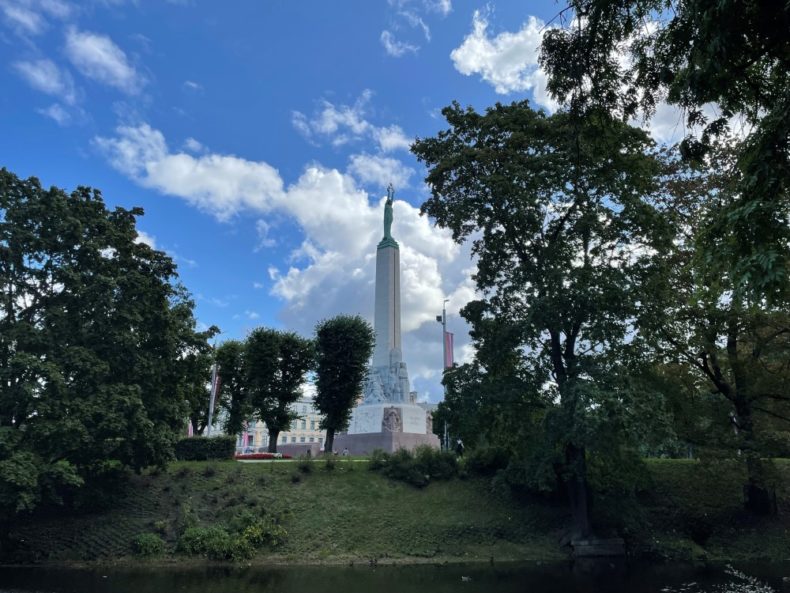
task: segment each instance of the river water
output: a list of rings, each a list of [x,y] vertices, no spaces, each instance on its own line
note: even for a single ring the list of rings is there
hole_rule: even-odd
[[[699,569],[681,565],[641,566],[614,565],[609,563],[572,567],[566,564],[542,565],[534,564],[319,567],[228,567],[216,566],[181,568],[176,566],[158,567],[73,569],[42,567],[0,568],[0,592],[73,593],[452,593],[705,593],[790,593],[790,564],[756,565]]]

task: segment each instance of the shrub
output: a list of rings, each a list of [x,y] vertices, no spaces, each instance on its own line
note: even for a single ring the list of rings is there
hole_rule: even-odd
[[[372,453],[369,460],[369,469],[374,471],[382,469],[387,463],[389,455],[380,449],[375,449]]]
[[[295,484],[300,482],[301,480],[301,476],[300,474],[295,472],[291,476],[291,482]]]
[[[151,533],[141,533],[133,541],[133,548],[136,555],[148,557],[158,556],[164,553],[165,549],[165,542],[157,534]]]
[[[153,528],[157,533],[161,535],[165,535],[167,531],[168,525],[167,521],[163,520],[158,520],[153,523]]]
[[[498,470],[503,470],[507,467],[510,460],[510,455],[506,450],[500,447],[490,446],[483,446],[472,450],[465,458],[465,467],[471,473],[483,476],[493,476]]]
[[[232,459],[235,451],[235,438],[230,436],[208,438],[204,437],[191,437],[182,439],[177,442],[175,448],[176,459],[185,461],[221,459]]]
[[[249,541],[241,537],[234,537],[225,530],[219,527],[194,527],[186,530],[178,542],[178,550],[189,555],[203,556],[212,560],[240,560],[250,558],[253,554],[253,548]]]
[[[332,457],[326,457],[325,460],[324,469],[327,471],[332,471],[336,469],[338,463],[336,459]]]
[[[192,509],[191,499],[188,499],[179,506],[176,522],[176,531],[179,535],[184,533],[188,529],[197,527],[199,520],[197,515],[193,508]]]
[[[379,471],[388,478],[405,482],[420,488],[426,486],[432,478],[443,480],[450,479],[458,474],[458,463],[455,455],[450,452],[442,452],[426,446],[417,448],[414,454],[405,449],[401,449],[390,455],[380,451],[375,451],[371,458],[370,469]]]

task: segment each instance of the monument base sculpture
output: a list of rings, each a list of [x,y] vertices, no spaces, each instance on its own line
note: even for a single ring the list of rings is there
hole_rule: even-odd
[[[438,449],[440,445],[438,436],[433,434],[431,414],[418,405],[405,403],[373,403],[360,405],[354,409],[348,432],[339,434],[335,437],[334,450],[341,453],[346,447],[351,455],[368,455],[378,448],[390,454],[402,448],[412,451],[419,446],[425,445]]]

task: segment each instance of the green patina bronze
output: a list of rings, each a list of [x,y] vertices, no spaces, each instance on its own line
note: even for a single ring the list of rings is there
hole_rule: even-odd
[[[393,209],[392,207],[394,195],[394,189],[391,183],[387,189],[387,199],[385,204],[384,217],[384,236],[378,245],[378,249],[389,247],[399,248],[398,243],[393,238],[391,234],[391,230],[393,219]]]

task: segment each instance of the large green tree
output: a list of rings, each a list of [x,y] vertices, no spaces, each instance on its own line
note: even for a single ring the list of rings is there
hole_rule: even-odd
[[[70,195],[55,187],[45,190],[35,178],[22,180],[3,168],[0,172],[0,430],[0,513],[7,518],[16,512],[29,511],[42,502],[58,501],[76,487],[113,468],[126,467],[137,469],[167,461],[188,413],[184,400],[188,382],[183,361],[207,336],[196,332],[191,300],[176,283],[176,267],[168,256],[139,241],[135,224],[141,208],[107,210],[99,191],[81,186]]]
[[[719,213],[718,220],[729,226],[733,240],[726,250],[711,252],[733,272],[733,281],[773,300],[787,286],[790,257],[790,34],[790,4],[781,0],[569,0],[561,14],[567,26],[547,29],[540,58],[549,75],[548,90],[562,102],[586,102],[627,119],[641,113],[650,116],[662,99],[682,109],[689,127],[682,146],[685,157],[698,161],[715,143],[716,139],[730,130],[744,136],[733,165],[740,174],[738,196]]]
[[[220,378],[220,398],[219,405],[225,412],[225,423],[223,427],[227,434],[239,434],[243,429],[245,421],[252,417],[252,406],[249,400],[249,392],[246,386],[244,361],[245,347],[244,343],[238,340],[227,340],[217,347],[215,357]]]
[[[605,452],[616,440],[599,438],[607,425],[616,436],[617,422],[606,424],[622,404],[626,392],[612,382],[611,374],[627,341],[637,307],[641,259],[665,240],[654,209],[643,198],[653,190],[661,164],[650,154],[652,143],[644,132],[615,121],[604,112],[592,111],[583,118],[562,111],[550,117],[523,102],[491,107],[483,115],[455,104],[442,110],[450,127],[432,138],[418,139],[411,151],[427,165],[431,196],[421,207],[440,226],[450,228],[456,241],[470,240],[477,261],[476,286],[483,297],[464,311],[472,323],[489,317],[517,328],[523,365],[541,387],[537,394],[552,407],[546,418],[546,457],[554,456],[557,475],[566,486],[573,515],[575,535],[591,533],[586,462],[589,447]]]
[[[280,432],[288,428],[296,414],[292,406],[300,397],[307,373],[313,365],[314,355],[312,342],[293,333],[264,328],[257,328],[250,333],[245,342],[244,362],[245,378],[251,408],[256,417],[266,423],[269,436],[269,452],[276,452]]]
[[[347,428],[352,408],[361,395],[364,381],[367,375],[367,365],[373,350],[375,334],[371,325],[359,316],[340,315],[320,322],[315,330],[316,366],[316,389],[315,406],[323,416],[321,427],[327,431],[324,449],[326,453],[332,453],[335,433]]]
[[[667,175],[662,209],[675,228],[675,239],[668,248],[654,254],[640,324],[641,336],[650,341],[661,362],[684,365],[706,384],[706,388],[729,405],[728,431],[732,436],[731,445],[747,463],[749,481],[745,488],[747,508],[762,512],[773,511],[773,498],[765,486],[763,458],[773,452],[771,442],[782,425],[775,426],[773,420],[783,422],[785,432],[790,428],[790,318],[784,303],[790,301],[788,289],[775,293],[775,300],[757,296],[738,282],[738,270],[709,255],[738,241],[732,229],[721,221],[719,214],[740,198],[742,187],[739,168],[731,166],[737,158],[737,145],[716,146],[704,168],[689,167],[676,158],[672,175]]]

